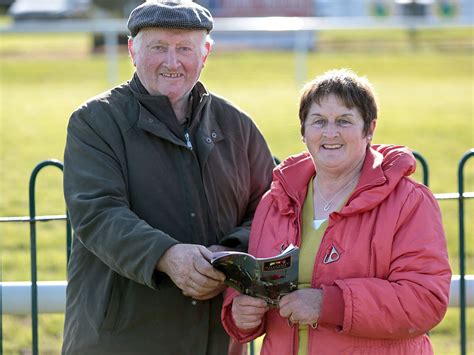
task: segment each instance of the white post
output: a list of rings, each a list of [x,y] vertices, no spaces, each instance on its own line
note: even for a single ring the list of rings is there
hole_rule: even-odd
[[[31,282],[0,282],[2,299],[2,313],[6,314],[23,315],[31,313]],[[64,313],[65,307],[66,291],[67,281],[40,281],[37,283],[38,289],[38,313]]]
[[[105,46],[105,50],[108,64],[108,78],[109,84],[113,86],[117,85],[119,76],[118,53],[118,39],[119,33],[115,31],[104,31]]]
[[[2,299],[2,310],[3,314],[27,315],[31,313],[31,282],[0,282]],[[67,281],[40,281],[38,284],[38,313],[64,313],[65,307],[66,289]],[[460,278],[459,275],[453,275],[450,288],[450,294],[449,307],[459,307],[459,282]],[[466,307],[474,307],[474,275],[466,275],[465,279],[466,283]]]
[[[295,73],[296,83],[300,89],[307,79],[307,53],[309,49],[309,42],[310,40],[309,31],[304,30],[294,31],[295,39]]]

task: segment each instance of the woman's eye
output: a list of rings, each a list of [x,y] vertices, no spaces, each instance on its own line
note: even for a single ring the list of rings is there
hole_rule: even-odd
[[[322,119],[318,119],[318,120],[313,121],[312,125],[320,127],[318,126],[322,126],[325,125],[326,121]]]
[[[342,126],[346,126],[351,124],[351,122],[347,120],[343,119],[342,119],[338,121],[338,124]]]

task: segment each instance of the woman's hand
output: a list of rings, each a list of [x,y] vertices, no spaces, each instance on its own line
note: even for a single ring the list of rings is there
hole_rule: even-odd
[[[253,329],[259,326],[262,322],[263,317],[265,313],[269,308],[267,304],[264,300],[241,294],[235,297],[232,304],[232,316],[237,327],[242,330],[248,330]]]
[[[296,323],[306,325],[316,326],[320,315],[323,297],[323,293],[321,289],[308,288],[295,291],[281,298],[279,303],[280,315],[285,318],[288,318],[291,323]]]

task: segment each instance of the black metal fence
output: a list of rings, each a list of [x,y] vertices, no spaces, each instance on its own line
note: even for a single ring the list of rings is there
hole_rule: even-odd
[[[29,183],[29,216],[19,217],[0,217],[0,222],[20,222],[29,223],[30,227],[30,248],[31,270],[31,300],[32,346],[32,354],[35,355],[39,354],[38,337],[38,305],[37,272],[37,262],[36,258],[37,250],[37,242],[36,223],[59,220],[66,220],[66,254],[68,263],[71,250],[72,232],[67,212],[63,215],[36,216],[36,206],[35,189],[37,176],[42,169],[48,166],[54,166],[63,171],[63,163],[57,160],[46,160],[41,162],[33,169]],[[461,158],[459,162],[457,175],[458,179],[458,193],[451,193],[435,194],[437,200],[458,199],[459,245],[460,292],[460,354],[467,355],[466,314],[465,260],[465,219],[464,200],[467,198],[474,198],[474,193],[464,193],[464,169],[468,160],[474,156],[474,149],[469,149]],[[424,185],[429,186],[429,170],[428,165],[424,157],[417,152],[413,152],[416,158],[422,167],[422,180]],[[0,301],[0,354],[3,354],[3,333],[1,317],[3,313]],[[254,345],[252,341],[250,345],[250,354],[254,355]],[[0,299],[1,297],[1,287],[0,289]]]

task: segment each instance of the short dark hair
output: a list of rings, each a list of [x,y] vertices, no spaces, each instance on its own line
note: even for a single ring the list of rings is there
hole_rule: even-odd
[[[374,89],[367,78],[358,76],[351,70],[343,68],[328,71],[309,82],[304,86],[301,94],[299,110],[300,128],[302,136],[305,132],[305,122],[312,104],[315,103],[320,104],[321,100],[331,94],[333,94],[340,99],[345,106],[350,109],[357,108],[364,121],[364,127],[363,134],[367,135],[371,122],[377,119],[377,106]]]

